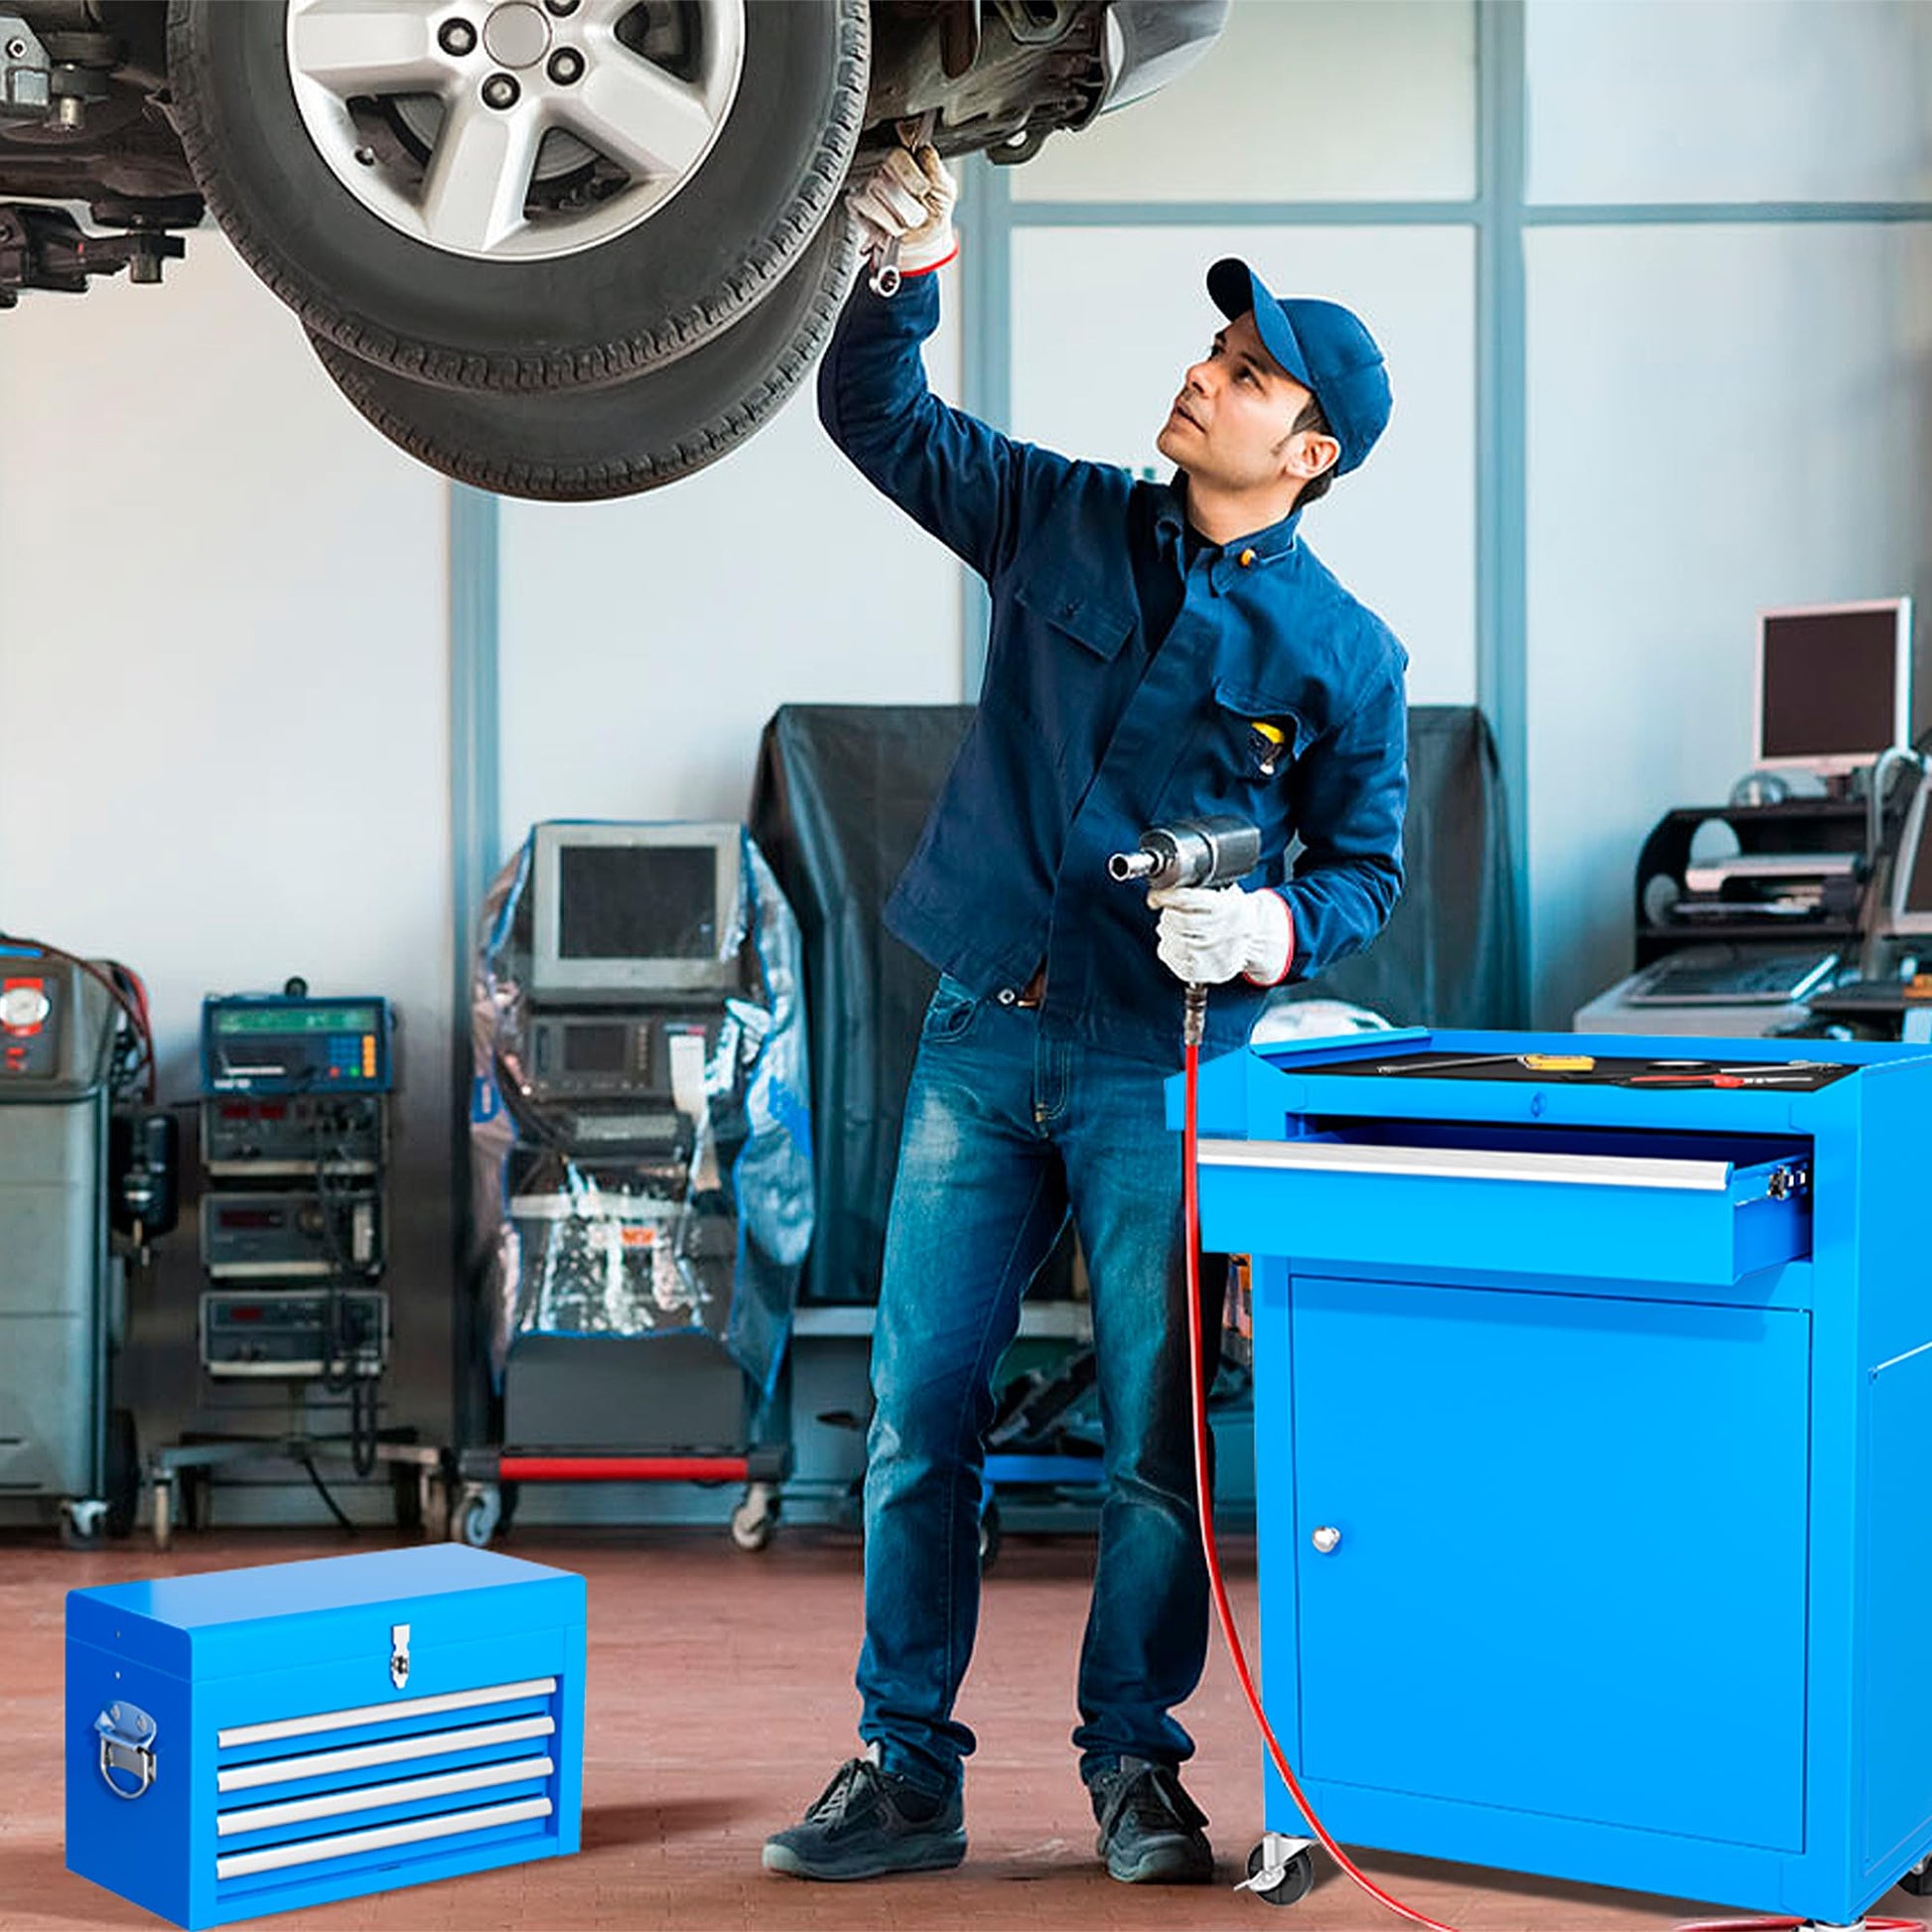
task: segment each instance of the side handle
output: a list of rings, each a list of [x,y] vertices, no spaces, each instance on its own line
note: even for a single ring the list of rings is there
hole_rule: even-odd
[[[152,1745],[158,1727],[150,1715],[129,1704],[117,1702],[109,1704],[95,1720],[94,1727],[98,1735],[98,1763],[102,1781],[116,1797],[130,1801],[139,1799],[152,1787],[156,1773],[156,1756]],[[132,1788],[123,1780],[129,1777],[139,1778]]]

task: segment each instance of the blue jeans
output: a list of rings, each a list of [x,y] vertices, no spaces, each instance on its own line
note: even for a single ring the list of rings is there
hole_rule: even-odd
[[[1166,1125],[1162,1068],[1043,1034],[1037,1012],[981,999],[943,978],[926,1012],[908,1093],[873,1350],[874,1417],[865,1489],[866,1637],[858,1670],[864,1739],[878,1743],[885,1766],[931,1792],[950,1793],[976,1740],[952,1715],[978,1625],[983,1435],[994,1413],[993,1375],[1017,1329],[1023,1294],[1071,1210],[1088,1266],[1106,1475],[1094,1583],[1078,1676],[1080,1769],[1088,1776],[1122,1754],[1177,1764],[1193,1746],[1171,1710],[1194,1691],[1204,1663],[1208,1598],[1194,1504],[1180,1215],[1181,1139]],[[1179,1063],[1180,988],[1175,985],[1175,1065]]]

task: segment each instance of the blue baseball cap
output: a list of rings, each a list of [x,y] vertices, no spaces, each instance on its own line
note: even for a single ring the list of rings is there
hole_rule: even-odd
[[[1351,472],[1365,459],[1389,420],[1392,398],[1382,353],[1361,320],[1341,305],[1313,298],[1281,298],[1272,294],[1249,266],[1238,258],[1223,258],[1209,269],[1205,283],[1211,300],[1230,321],[1252,311],[1259,337],[1278,364],[1312,393],[1341,448],[1333,475]]]

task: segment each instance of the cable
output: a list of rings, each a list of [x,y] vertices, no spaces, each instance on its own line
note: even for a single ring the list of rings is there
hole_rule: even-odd
[[[1271,1759],[1314,1837],[1348,1876],[1369,1895],[1401,1917],[1432,1932],[1456,1932],[1451,1928],[1405,1905],[1377,1886],[1347,1858],[1314,1814],[1270,1725],[1253,1682],[1222,1576],[1212,1524],[1211,1495],[1208,1488],[1209,1441],[1202,1373],[1204,1349],[1200,1302],[1197,1132],[1198,1039],[1190,1038],[1185,1045],[1185,1108],[1183,1128],[1183,1214],[1196,1498],[1204,1557],[1219,1624],[1247,1704],[1260,1728]]]
[[[314,1178],[323,1243],[332,1271],[326,1285],[323,1335],[324,1388],[329,1395],[347,1395],[350,1461],[356,1475],[364,1479],[374,1472],[378,1459],[380,1406],[373,1378],[363,1372],[356,1336],[351,1335],[345,1285],[351,1272],[350,1258],[344,1255],[335,1216],[338,1202],[352,1216],[355,1194],[352,1184],[333,1191],[330,1165],[332,1154],[346,1175],[355,1158],[339,1119],[337,1139],[331,1149],[320,1095],[313,1093],[313,1082],[305,1090],[314,1109]]]
[[[1253,1681],[1225,1587],[1214,1534],[1209,1479],[1209,1440],[1203,1379],[1204,1345],[1200,1291],[1198,1179],[1197,1164],[1198,1015],[1191,1010],[1194,989],[1190,988],[1190,1021],[1186,1042],[1183,1132],[1183,1231],[1194,1450],[1195,1495],[1203,1552],[1218,1621],[1246,1702],[1262,1733],[1270,1757],[1314,1838],[1363,1891],[1400,1917],[1431,1932],[1456,1931],[1402,1903],[1373,1882],[1344,1854],[1314,1814],[1269,1723]],[[1803,1932],[1809,1921],[1791,1917],[1742,1918],[1695,1921],[1678,1927],[1676,1932]],[[1927,1932],[1923,1921],[1866,1917],[1858,1932]]]
[[[296,1457],[325,1503],[343,1529],[351,1537],[357,1534],[355,1526],[342,1509],[323,1480],[310,1454],[305,1449]]]
[[[367,1478],[374,1472],[378,1458],[378,1420],[379,1408],[372,1380],[361,1376],[350,1386],[349,1393],[351,1465],[358,1477]]]

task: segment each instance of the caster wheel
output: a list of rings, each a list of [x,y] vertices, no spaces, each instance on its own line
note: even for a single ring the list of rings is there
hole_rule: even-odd
[[[768,1546],[779,1517],[779,1499],[774,1485],[754,1482],[748,1489],[744,1498],[731,1514],[730,1527],[733,1542],[739,1549],[750,1552],[761,1551]]]
[[[1897,1882],[1900,1889],[1914,1896],[1932,1896],[1932,1860],[1927,1860],[1904,1873]]]
[[[1283,1868],[1280,1881],[1272,1887],[1256,1890],[1254,1894],[1271,1906],[1292,1906],[1307,1896],[1313,1887],[1314,1871],[1312,1858],[1306,1849],[1292,1856]],[[1257,1845],[1250,1853],[1246,1869],[1251,1879],[1263,1870],[1267,1856],[1266,1845]]]
[[[984,1508],[980,1517],[978,1543],[980,1567],[983,1573],[993,1567],[997,1560],[1002,1546],[1002,1527],[999,1509],[996,1503],[989,1501]]]
[[[751,1513],[748,1505],[740,1505],[732,1514],[730,1525],[732,1539],[737,1548],[749,1552],[759,1552],[768,1547],[773,1527],[771,1515],[764,1511]]]
[[[474,1548],[487,1548],[501,1520],[500,1494],[494,1485],[466,1488],[453,1523],[453,1529],[458,1540]]]
[[[96,1549],[100,1544],[107,1530],[108,1504],[103,1498],[71,1498],[63,1500],[61,1507],[61,1537],[64,1547],[76,1551]]]

